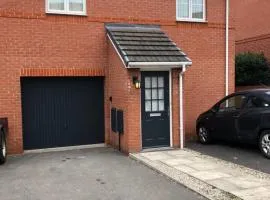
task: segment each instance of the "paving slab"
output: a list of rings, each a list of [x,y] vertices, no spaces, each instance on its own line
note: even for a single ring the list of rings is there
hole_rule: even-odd
[[[269,195],[270,187],[258,187],[256,188],[247,189],[236,191],[232,191],[232,193],[236,195],[241,197],[242,199],[249,200],[267,200],[269,199]]]
[[[193,162],[191,166],[193,168],[197,170],[202,171],[211,170],[223,168],[221,167],[223,166],[214,162],[206,162],[208,163],[203,162],[199,161],[201,162]]]
[[[145,154],[145,157],[149,159],[150,160],[154,160],[152,161],[157,160],[166,160],[175,158],[165,153],[161,152],[147,152],[149,153]]]
[[[217,170],[212,170],[208,171],[201,171],[190,173],[191,174],[195,177],[201,180],[207,181],[208,180],[212,180],[224,178],[230,177],[231,175],[221,172]]]
[[[165,175],[179,183],[184,185],[211,200],[240,199],[246,200],[255,199],[270,199],[270,175],[239,165],[219,159],[188,149],[184,149],[182,150],[171,150],[152,152],[145,152],[133,154],[130,154],[130,157]]]
[[[161,160],[160,161],[170,166],[175,166],[181,164],[191,164],[192,162],[191,160],[182,158],[177,158],[173,159]]]
[[[182,164],[180,165],[178,165],[174,166],[174,168],[184,172],[187,173],[193,173],[197,171],[197,170],[194,169],[194,168],[187,166],[189,165]]]
[[[213,180],[209,180],[209,184],[210,184],[225,191],[231,192],[238,191],[242,191],[246,188],[240,187],[240,186],[233,183],[229,182],[225,179],[217,179]],[[237,192],[236,195],[238,195]]]
[[[240,187],[246,188],[246,189],[250,188],[254,188],[266,186],[270,186],[268,180],[261,179],[257,179],[252,176],[246,175],[248,176],[232,177],[226,178],[227,181],[235,184]]]

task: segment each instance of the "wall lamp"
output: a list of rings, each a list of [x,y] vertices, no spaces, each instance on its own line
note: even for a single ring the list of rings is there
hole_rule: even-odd
[[[137,76],[133,76],[133,83],[136,89],[140,89],[141,87],[141,83]]]

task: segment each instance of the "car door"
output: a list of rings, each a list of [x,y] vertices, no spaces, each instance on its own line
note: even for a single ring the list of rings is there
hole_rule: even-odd
[[[252,141],[256,142],[257,133],[258,133],[260,128],[261,122],[262,113],[269,105],[269,103],[265,102],[263,99],[258,96],[249,96],[247,102],[243,110],[240,114],[239,118],[236,125],[239,140],[242,141],[252,142]]]
[[[233,141],[237,139],[237,134],[236,123],[238,119],[243,108],[244,103],[246,99],[246,95],[232,95],[225,99],[217,106],[217,110],[214,118],[215,134],[214,134],[216,139],[224,140],[229,141]]]

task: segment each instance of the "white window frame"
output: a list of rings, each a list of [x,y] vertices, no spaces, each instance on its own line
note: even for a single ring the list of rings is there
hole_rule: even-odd
[[[198,18],[192,18],[192,0],[189,0],[189,17],[185,18],[183,18],[179,17],[179,11],[178,7],[180,6],[179,4],[179,0],[176,0],[176,20],[179,21],[195,22],[206,22],[206,0],[203,0],[203,17],[202,19]]]
[[[53,10],[49,9],[49,4],[50,0],[46,0],[45,3],[46,13],[51,14],[55,14],[72,15],[78,15],[85,16],[87,15],[86,10],[86,0],[83,0],[83,11],[70,11],[69,8],[69,0],[64,0],[64,10]]]

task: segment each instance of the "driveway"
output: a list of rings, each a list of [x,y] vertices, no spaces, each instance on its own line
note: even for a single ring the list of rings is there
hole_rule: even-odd
[[[195,142],[191,142],[186,144],[186,147],[201,153],[225,160],[226,161],[232,162],[236,164],[242,165],[249,168],[253,169],[270,174],[270,160],[262,156],[259,150],[256,146],[245,145],[241,144],[231,144],[221,143],[221,142],[213,144],[207,145],[203,145],[199,143]]]
[[[170,180],[139,163],[110,148],[98,148],[94,149],[89,149],[59,152],[36,154],[31,154],[15,157],[9,157],[6,165],[0,167],[0,199],[7,200],[13,200],[17,199],[24,200],[34,200],[45,199],[55,200],[63,199],[67,200],[71,199],[86,200],[137,200],[146,199],[161,200],[166,199],[189,200],[204,199],[204,198],[184,187]]]

